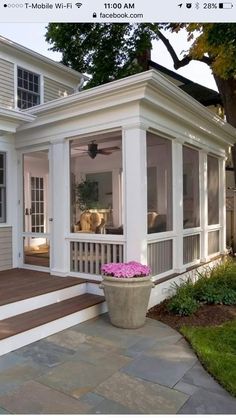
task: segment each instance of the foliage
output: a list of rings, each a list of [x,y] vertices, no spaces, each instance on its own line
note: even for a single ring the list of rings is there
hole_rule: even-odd
[[[181,332],[191,344],[205,368],[214,376],[219,383],[235,396],[236,396],[236,321],[231,321],[220,326],[202,327],[189,327],[185,326],[181,328]]]
[[[120,278],[134,278],[148,276],[151,274],[151,269],[147,266],[140,263],[139,262],[131,261],[132,262],[122,263],[113,263],[103,264],[101,268],[101,272],[103,276],[104,275]]]
[[[98,191],[97,190],[98,187],[97,182],[93,181],[85,180],[80,183],[75,185],[75,191],[76,199],[79,205],[80,210],[83,211],[89,209],[96,208],[97,206],[97,199],[96,201]]]
[[[177,295],[172,298],[171,299],[167,306],[168,310],[172,312],[181,316],[187,316],[191,315],[196,312],[199,307],[199,304],[192,296],[185,294],[178,293]]]
[[[133,25],[125,23],[114,24],[100,23],[50,23],[47,28],[46,39],[52,46],[52,51],[59,51],[63,53],[62,63],[67,65],[76,70],[93,76],[86,87],[91,87],[95,86],[136,73],[142,70],[136,59],[138,50],[141,53],[151,48],[151,42],[155,35],[151,30],[149,24],[139,24]]]
[[[175,285],[176,293],[170,300],[167,306],[168,310],[180,315],[192,315],[198,308],[200,303],[213,304],[220,304],[231,305],[236,304],[236,264],[232,262],[228,261],[226,263],[205,271],[205,273],[198,273],[198,280],[194,283],[189,279],[187,282],[180,285]]]
[[[174,23],[166,26],[170,30],[177,33],[182,29],[186,29],[188,36],[188,40],[192,42],[188,54],[192,59],[199,60],[207,63],[211,68],[214,74],[225,79],[235,76],[236,72],[236,25],[232,23],[192,23],[178,24]]]
[[[174,286],[175,290],[175,294],[169,301],[167,305],[167,308],[169,311],[182,316],[188,316],[192,314],[198,309],[199,305],[194,296],[193,289],[193,284],[191,280],[192,279],[190,279],[185,282],[183,282],[179,285],[175,283]]]
[[[92,75],[92,79],[89,83],[89,87],[98,85],[136,73],[144,69],[137,58],[141,56],[147,49],[151,49],[152,41],[159,38],[166,46],[174,62],[175,68],[179,68],[189,63],[192,59],[202,61],[210,66],[214,74],[226,79],[232,77],[236,74],[236,44],[235,40],[236,30],[236,25],[232,23],[174,23],[168,24],[146,23],[135,24],[121,23],[50,23],[47,27],[46,40],[52,45],[51,50],[60,51],[63,55],[62,62],[76,70]],[[179,59],[169,42],[168,37],[164,36],[164,31],[171,31],[177,33],[184,28],[187,32],[190,45],[189,50],[183,53],[183,57]]]

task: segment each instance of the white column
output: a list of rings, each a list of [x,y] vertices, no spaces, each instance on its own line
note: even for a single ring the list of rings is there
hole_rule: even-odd
[[[225,187],[226,189],[225,180],[225,160],[226,159],[223,158],[219,159],[219,221],[221,226],[220,233],[220,240],[219,247],[221,255],[226,253],[226,192]]]
[[[126,248],[125,257],[126,261],[130,261],[134,260],[146,264],[147,262],[147,169],[146,146],[146,127],[141,124],[139,125],[128,126],[123,129],[122,136],[123,164],[124,180],[123,184],[124,190],[124,222],[126,242]]]
[[[173,193],[173,229],[176,236],[174,240],[173,247],[173,269],[178,273],[182,272],[186,269],[183,266],[183,160],[182,141],[177,139],[172,142],[172,171],[173,187],[172,185]]]
[[[22,172],[18,171],[18,166],[17,154],[15,150],[14,142],[13,138],[10,134],[7,138],[9,142],[9,144],[6,143],[6,183],[6,224],[12,226],[12,267],[15,268],[19,266],[19,253],[21,256],[22,240],[23,242],[22,236],[19,243],[19,240],[18,209],[19,211],[20,206],[18,194],[18,180],[20,179],[22,183]],[[2,146],[1,151],[4,151],[4,146]]]
[[[207,154],[205,151],[201,150],[199,154],[200,172],[200,224],[201,228],[200,253],[200,258],[201,262],[205,262],[209,260],[208,253],[208,194],[207,171]]]
[[[69,270],[69,250],[65,238],[69,223],[69,215],[68,211],[70,203],[69,194],[69,144],[64,142],[64,140],[61,140],[50,145],[50,180],[51,178],[49,193],[51,197],[51,209],[49,213],[50,222],[51,244],[51,273],[57,275],[65,276]]]

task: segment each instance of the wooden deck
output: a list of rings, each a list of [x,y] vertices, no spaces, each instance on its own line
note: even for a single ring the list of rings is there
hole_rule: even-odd
[[[43,294],[55,291],[75,285],[85,283],[86,281],[78,278],[66,277],[59,277],[51,275],[48,273],[41,272],[24,269],[13,269],[0,272],[0,306],[40,295]]]

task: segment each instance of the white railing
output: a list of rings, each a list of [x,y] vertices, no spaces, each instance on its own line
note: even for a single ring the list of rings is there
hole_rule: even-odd
[[[105,263],[118,262],[124,262],[124,243],[120,243],[108,241],[91,241],[80,239],[81,240],[70,240],[70,268],[71,272],[75,272],[93,275],[101,275],[101,265]]]

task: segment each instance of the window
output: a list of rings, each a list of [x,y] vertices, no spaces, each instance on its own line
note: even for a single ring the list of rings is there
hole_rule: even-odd
[[[199,214],[200,210],[199,201],[199,155],[198,151],[183,145],[183,228],[189,228],[198,227],[200,224]]]
[[[5,153],[0,153],[0,222],[6,222],[6,157]]]
[[[34,73],[19,67],[18,66],[17,75],[17,105],[19,109],[26,109],[40,104],[40,76]]]
[[[207,161],[207,167],[208,189],[208,225],[212,225],[220,223],[219,222],[219,164],[218,159],[212,156],[208,156]]]

